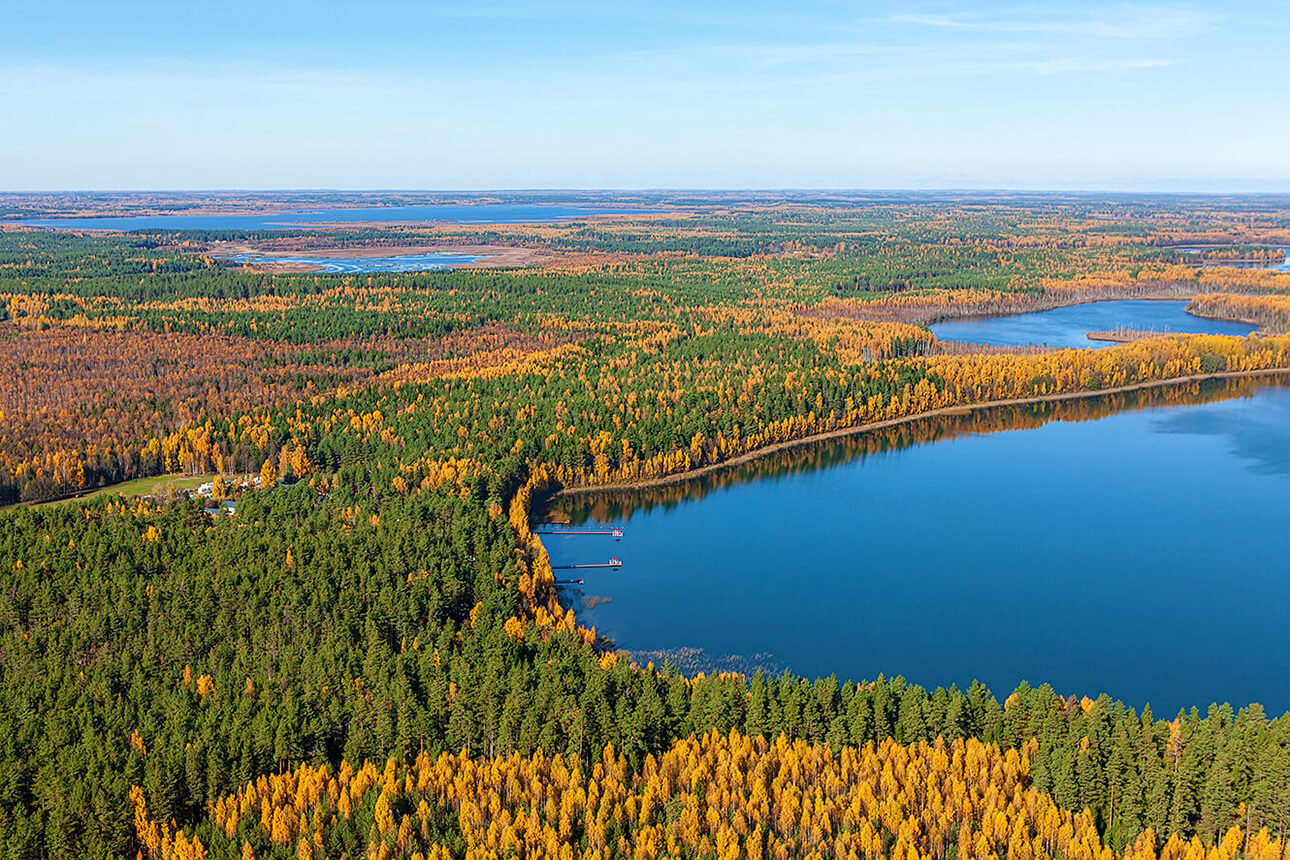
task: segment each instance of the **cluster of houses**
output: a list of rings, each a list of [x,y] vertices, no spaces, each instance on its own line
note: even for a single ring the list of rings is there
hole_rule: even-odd
[[[204,511],[211,516],[236,516],[237,501],[229,499],[218,500],[214,499],[214,481],[208,481],[197,486],[195,490],[182,492],[187,492],[190,496],[204,501]],[[237,490],[244,490],[260,487],[262,480],[260,476],[244,476],[241,480],[231,479],[224,484],[225,492]],[[322,492],[319,496],[319,502],[327,496]]]
[[[195,491],[195,496],[206,501],[204,509],[207,514],[213,516],[236,516],[236,502],[232,500],[225,500],[217,501],[212,498],[214,490],[213,482],[206,482],[199,485]]]

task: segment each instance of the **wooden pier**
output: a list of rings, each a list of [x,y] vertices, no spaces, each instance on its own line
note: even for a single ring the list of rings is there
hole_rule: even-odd
[[[540,535],[582,535],[611,536],[616,540],[621,540],[624,535],[623,528],[613,528],[611,529],[540,529],[534,532]]]
[[[594,569],[616,569],[622,567],[622,561],[616,557],[612,557],[607,562],[601,563],[583,563],[552,565],[553,570]]]

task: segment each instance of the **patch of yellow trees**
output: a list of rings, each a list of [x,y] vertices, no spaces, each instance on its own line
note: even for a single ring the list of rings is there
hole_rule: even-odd
[[[970,739],[902,746],[893,741],[835,750],[827,745],[714,732],[680,741],[633,772],[611,746],[588,770],[576,759],[541,754],[484,759],[445,754],[433,760],[423,752],[415,761],[311,766],[260,778],[211,803],[207,819],[193,835],[150,819],[142,790],[131,790],[136,832],[149,860],[185,860],[212,855],[250,857],[284,849],[309,860],[329,856],[339,830],[358,828],[370,859],[451,857],[440,827],[447,821],[452,843],[465,846],[465,858],[607,858],[611,857],[810,858],[1009,860],[1229,860],[1238,855],[1259,860],[1283,860],[1284,847],[1264,830],[1249,834],[1234,826],[1212,847],[1174,837],[1161,846],[1149,829],[1120,855],[1103,845],[1091,814],[1067,812],[1029,784],[1033,741],[1018,751]]]

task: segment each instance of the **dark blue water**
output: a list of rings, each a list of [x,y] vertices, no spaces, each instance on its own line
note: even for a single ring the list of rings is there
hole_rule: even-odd
[[[1107,693],[1137,708],[1148,701],[1159,714],[1184,706],[1259,701],[1278,714],[1290,706],[1290,388],[1244,384],[1245,396],[1188,406],[1140,407],[1091,421],[1052,420],[1034,429],[974,432],[878,453],[826,452],[820,462],[708,487],[684,501],[660,503],[658,493],[625,498],[630,512],[581,500],[560,502],[576,522],[590,512],[626,527],[625,539],[544,537],[554,562],[622,557],[620,571],[588,571],[584,587],[562,586],[565,603],[620,647],[637,652],[701,649],[705,665],[779,669],[856,679],[899,674],[926,686],[984,682],[1002,698],[1023,679],[1075,695]]]
[[[1123,300],[1080,304],[1040,312],[948,321],[931,325],[930,329],[939,339],[996,346],[1044,346],[1064,348],[1103,348],[1116,345],[1110,342],[1088,340],[1087,333],[1095,331],[1109,331],[1120,327],[1140,330],[1179,333],[1200,333],[1244,336],[1258,328],[1245,323],[1206,319],[1186,313],[1186,301]]]
[[[468,205],[439,204],[425,205],[349,208],[266,214],[219,214],[201,215],[179,214],[117,217],[81,217],[33,219],[6,223],[47,228],[125,230],[157,229],[194,230],[269,230],[337,223],[373,222],[402,222],[501,223],[539,223],[569,220],[604,214],[639,214],[641,210],[561,205],[514,204],[488,204]]]
[[[288,263],[318,266],[321,273],[407,272],[440,270],[463,266],[485,258],[489,255],[467,255],[444,252],[426,253],[383,257],[347,258],[315,257],[303,256],[281,257],[256,254],[245,254],[229,257],[231,261],[245,264]]]

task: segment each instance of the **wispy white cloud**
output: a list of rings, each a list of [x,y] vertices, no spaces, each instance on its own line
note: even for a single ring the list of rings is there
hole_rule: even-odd
[[[593,58],[596,62],[647,63],[695,66],[702,65],[723,65],[729,67],[776,69],[788,66],[818,65],[852,62],[874,58],[898,57],[918,48],[843,42],[791,43],[760,42],[734,43],[725,42],[633,50],[599,55]]]
[[[1006,184],[1019,178],[1044,186],[1119,175],[1283,175],[1287,117],[1267,111],[1255,133],[1232,136],[1224,130],[1279,98],[1285,88],[1284,23],[1244,21],[1239,2],[1212,17],[1200,0],[1142,0],[1171,6],[1107,6],[1115,0],[999,0],[1006,5],[930,0],[890,0],[858,21],[855,0],[803,0],[764,15],[772,0],[700,4],[666,0],[642,12],[587,0],[484,0],[418,4],[413,0],[372,0],[385,16],[353,35],[347,17],[309,19],[308,38],[291,39],[295,22],[280,14],[239,52],[236,38],[208,38],[220,51],[199,50],[184,38],[120,39],[128,51],[78,50],[52,41],[39,52],[0,57],[0,115],[23,134],[0,135],[0,187],[302,186],[463,187],[619,185]],[[1215,121],[1199,124],[1177,104],[1199,98],[1216,111]],[[95,135],[68,135],[58,119],[70,115]],[[403,38],[387,41],[382,28],[391,20]]]
[[[783,44],[761,43],[700,45],[602,55],[593,61],[599,76],[606,80],[647,81],[646,89],[658,95],[740,98],[799,98],[802,90],[902,81],[925,81],[971,77],[1032,77],[1124,74],[1173,66],[1177,61],[1165,56],[1141,54],[1103,56],[1096,53],[1062,53],[1006,40],[945,48],[923,44],[896,45],[850,44],[836,42]]]
[[[969,13],[892,13],[878,20],[884,23],[908,25],[946,30],[1004,33],[1021,33],[1067,35],[1126,40],[1157,39],[1180,36],[1195,32],[1214,19],[1214,15],[1180,7],[1134,6],[1120,6],[1059,15],[1039,13],[1032,6],[1013,10],[1006,17],[992,17]]]
[[[936,67],[935,71],[946,76],[959,75],[1030,74],[1041,76],[1088,73],[1118,73],[1166,67],[1175,64],[1171,59],[1152,57],[1138,57],[1118,59],[1098,59],[1083,57],[1063,57],[1043,60],[951,63]]]

